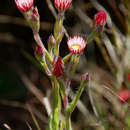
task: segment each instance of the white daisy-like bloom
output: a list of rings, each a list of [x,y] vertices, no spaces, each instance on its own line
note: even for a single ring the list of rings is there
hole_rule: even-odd
[[[81,54],[86,46],[86,42],[82,37],[78,36],[74,36],[74,37],[68,39],[67,44],[70,51],[74,54]]]

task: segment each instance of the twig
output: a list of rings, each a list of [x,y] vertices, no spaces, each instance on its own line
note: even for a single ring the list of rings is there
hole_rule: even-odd
[[[9,24],[9,23],[18,25],[23,26],[29,27],[27,23],[25,22],[27,21],[22,18],[9,16],[7,15],[0,15],[0,23],[3,24]],[[41,22],[40,25],[40,29],[43,30],[52,30],[53,26],[53,23],[45,22]]]
[[[89,97],[91,104],[92,107],[95,114],[98,119],[99,119],[99,116],[95,106],[94,103],[91,91],[91,86],[89,81],[88,86],[88,91]],[[87,92],[87,89],[84,90]]]
[[[27,106],[23,103],[21,103],[14,101],[0,100],[0,104],[1,104],[13,107],[21,108],[28,111],[28,110]],[[32,106],[33,113],[42,121],[46,123],[48,123],[48,119],[45,117],[38,111]]]
[[[25,85],[28,90],[36,96],[39,101],[43,104],[46,109],[48,115],[49,117],[52,111],[50,105],[47,104],[50,104],[49,101],[48,102],[47,99],[45,103],[45,98],[46,98],[48,97],[44,97],[44,96],[38,88],[37,89],[35,85],[34,87],[34,84],[21,72],[19,72],[19,74],[21,78],[21,79]]]
[[[28,104],[26,105],[30,113],[35,124],[37,128],[37,130],[41,130],[40,126],[39,126],[38,122],[35,117],[33,113],[30,105]]]

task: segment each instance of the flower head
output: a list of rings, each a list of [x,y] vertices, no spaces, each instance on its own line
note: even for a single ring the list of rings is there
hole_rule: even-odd
[[[107,19],[105,11],[101,10],[94,16],[94,21],[97,26],[104,26],[106,23],[106,17]]]
[[[57,61],[53,70],[53,75],[56,77],[60,77],[63,73],[63,63],[61,58],[59,56],[57,60]]]
[[[17,7],[21,12],[25,12],[29,11],[32,6],[33,6],[34,0],[15,0],[15,3]]]
[[[81,54],[86,46],[86,42],[82,37],[78,36],[74,36],[73,38],[69,38],[69,40],[67,42],[69,50],[74,54]]]
[[[125,102],[129,100],[130,98],[130,91],[127,89],[121,89],[118,93],[118,95],[120,99],[121,102]]]
[[[57,11],[61,11],[62,13],[62,11],[66,11],[70,6],[72,2],[72,0],[55,0],[54,3],[55,7],[59,10]]]

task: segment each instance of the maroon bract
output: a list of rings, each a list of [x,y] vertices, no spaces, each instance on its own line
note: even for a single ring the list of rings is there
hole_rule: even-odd
[[[68,47],[70,51],[74,54],[81,54],[86,46],[86,42],[82,37],[78,36],[74,36],[73,38],[69,38],[69,40],[67,42]]]
[[[59,77],[63,74],[63,63],[61,58],[59,56],[57,60],[57,61],[53,70],[53,75],[58,78]]]
[[[63,12],[61,11],[66,11],[70,6],[72,2],[72,0],[55,0],[54,3],[55,7],[59,10],[57,11]]]
[[[15,0],[15,3],[17,7],[21,12],[25,12],[29,11],[31,7],[33,7],[34,0]]]
[[[97,26],[104,26],[106,23],[106,17],[107,19],[105,11],[101,10],[94,16],[94,21]]]
[[[130,91],[127,89],[121,89],[118,93],[118,95],[120,99],[121,102],[125,102],[129,100],[130,98]]]
[[[128,73],[127,78],[127,79],[130,83],[130,73]]]

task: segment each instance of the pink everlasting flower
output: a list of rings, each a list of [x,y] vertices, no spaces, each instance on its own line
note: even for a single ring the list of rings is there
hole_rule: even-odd
[[[33,6],[34,0],[15,0],[15,3],[17,7],[21,12],[25,12],[29,11],[32,6]]]
[[[106,23],[106,17],[107,19],[105,11],[101,10],[94,16],[94,21],[97,26],[104,26]]]
[[[130,91],[127,89],[121,89],[118,93],[118,95],[120,99],[121,102],[125,102],[129,100],[130,98]]]
[[[57,60],[57,61],[53,70],[53,75],[56,77],[60,77],[63,73],[63,63],[61,58],[59,56]]]
[[[69,40],[67,42],[69,50],[74,54],[81,54],[86,46],[86,42],[82,37],[78,36],[74,36],[73,38],[69,38]]]
[[[62,11],[66,11],[70,6],[72,2],[72,0],[55,0],[54,3],[55,7],[59,10],[57,11],[61,11],[62,13]]]

